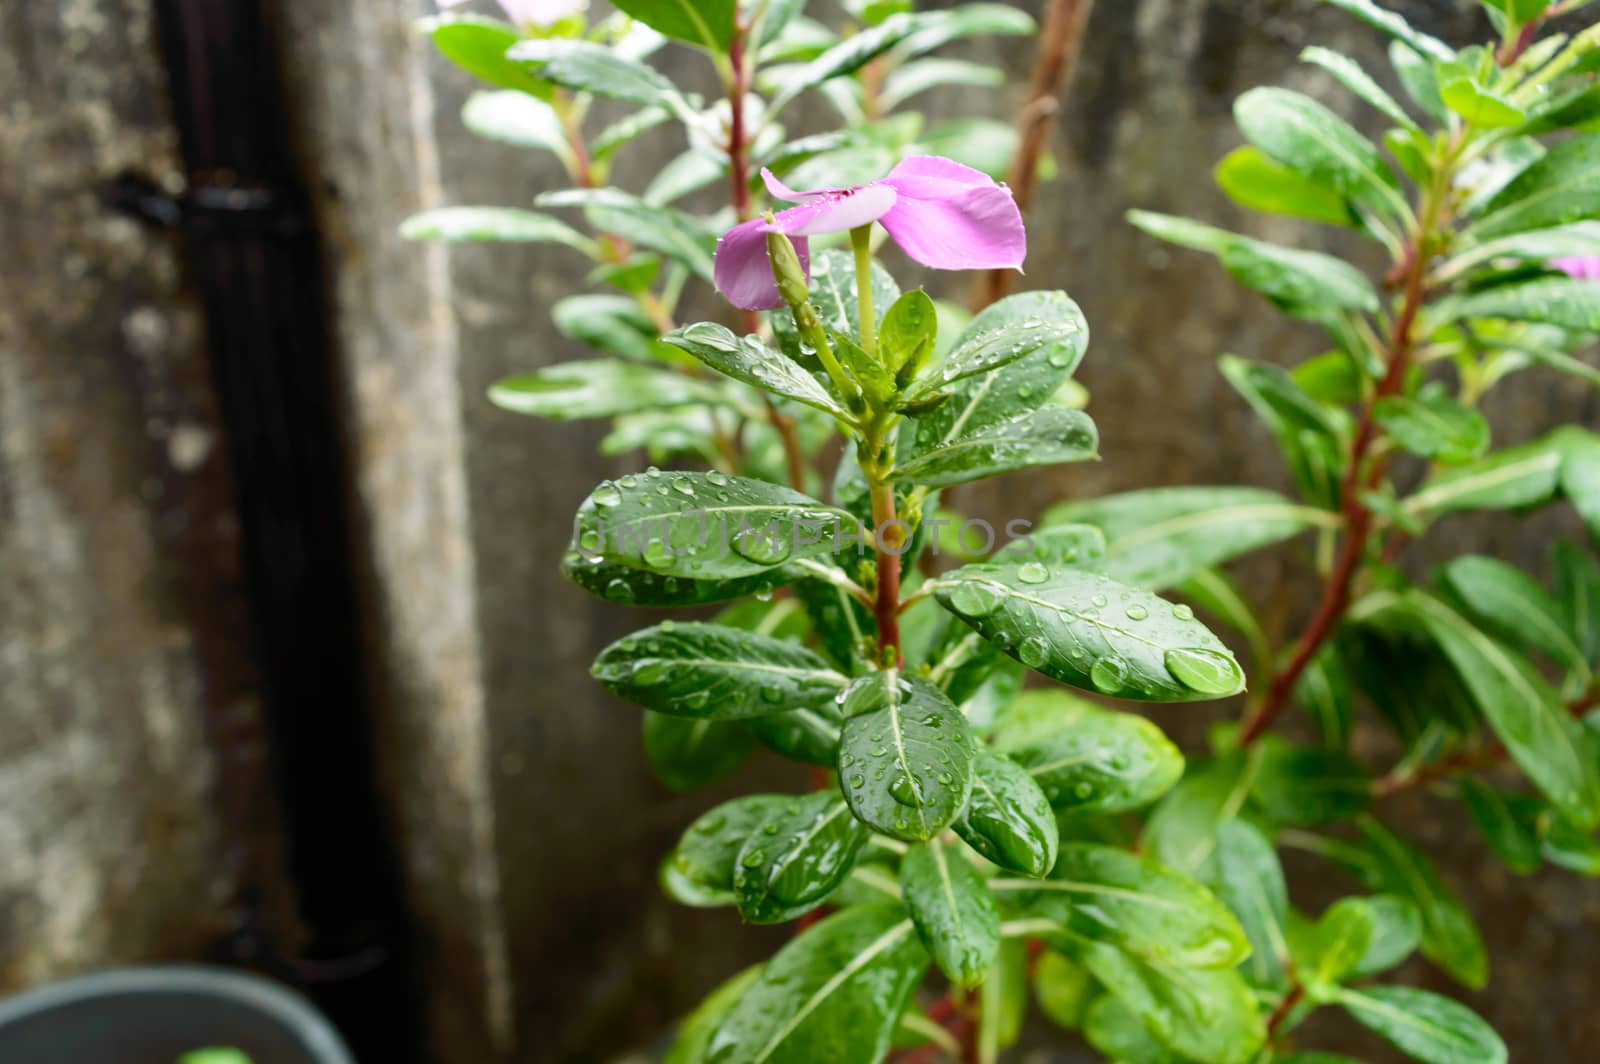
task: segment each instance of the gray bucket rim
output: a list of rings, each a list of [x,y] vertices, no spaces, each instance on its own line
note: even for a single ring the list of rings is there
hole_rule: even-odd
[[[304,1041],[307,1049],[329,1064],[356,1064],[333,1026],[301,994],[257,975],[214,966],[181,964],[120,968],[73,977],[0,1000],[0,1028],[56,1008],[90,1002],[100,998],[155,992],[173,992],[223,996],[257,1009],[280,1022]]]

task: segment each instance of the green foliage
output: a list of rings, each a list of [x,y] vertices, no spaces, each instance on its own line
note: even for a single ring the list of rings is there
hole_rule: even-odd
[[[1458,52],[1369,0],[1327,1],[1388,35],[1395,80],[1317,44],[1301,54],[1363,105],[1351,111],[1278,87],[1247,91],[1234,108],[1244,142],[1215,168],[1217,185],[1243,208],[1346,229],[1388,258],[1384,270],[1149,210],[1129,216],[1149,236],[1205,253],[1270,306],[1322,333],[1315,358],[1287,366],[1278,350],[1220,357],[1219,372],[1281,452],[1288,494],[1248,485],[1155,487],[1064,501],[973,546],[941,491],[996,475],[1099,458],[1099,435],[1074,376],[1088,349],[1089,324],[1065,292],[1026,292],[968,312],[896,281],[863,240],[838,247],[814,233],[808,278],[783,270],[788,309],[724,322],[680,322],[692,286],[713,282],[718,236],[765,210],[761,166],[800,188],[872,182],[908,155],[937,152],[1000,176],[1017,163],[1017,129],[982,117],[929,126],[905,106],[932,88],[995,89],[1005,72],[941,49],[977,35],[1029,35],[1038,28],[1016,5],[975,3],[924,11],[908,0],[848,0],[832,26],[801,0],[625,0],[612,18],[524,28],[470,15],[428,19],[423,29],[448,60],[488,85],[462,112],[474,133],[559,163],[571,180],[523,207],[444,206],[407,220],[401,233],[480,256],[488,243],[546,244],[595,289],[556,303],[550,332],[596,353],[575,363],[535,350],[533,367],[490,390],[500,408],[547,419],[607,421],[606,454],[644,451],[661,466],[602,482],[579,507],[563,568],[582,589],[615,604],[667,608],[738,602],[711,621],[669,619],[616,640],[593,665],[603,686],[641,707],[644,754],[665,787],[690,792],[776,754],[812,769],[812,792],[735,797],[700,815],[659,867],[669,896],[761,925],[808,919],[771,959],[724,982],[681,1024],[668,1064],[878,1064],[896,1048],[958,1049],[951,1021],[970,1026],[977,1060],[995,1062],[1019,1039],[1029,1002],[1110,1059],[1135,1064],[1341,1064],[1330,1054],[1290,1051],[1292,1031],[1316,1009],[1340,1010],[1417,1061],[1503,1062],[1500,1039],[1464,1005],[1418,990],[1370,983],[1418,951],[1467,988],[1485,986],[1490,964],[1474,920],[1427,856],[1376,819],[1389,794],[1425,786],[1459,799],[1495,857],[1520,875],[1551,865],[1600,876],[1600,740],[1585,716],[1600,695],[1600,435],[1572,426],[1502,442],[1482,412],[1485,397],[1513,374],[1550,368],[1595,386],[1600,283],[1568,275],[1553,260],[1600,254],[1600,32],[1543,36],[1550,5],[1527,0],[1487,3],[1498,41]],[[1429,576],[1406,548],[1453,514],[1552,507],[1576,511],[1547,579],[1486,556],[1444,559]],[[1322,602],[1304,631],[1280,632],[1224,567],[1266,548],[1316,566]],[[1249,689],[1242,725],[1213,727],[1210,750],[1183,752],[1148,718],[1105,703],[1215,702]],[[1366,886],[1314,917],[1296,908],[1278,849],[1308,849]],[[684,45],[716,76],[717,100],[677,84],[653,52]],[[645,134],[682,140],[681,154],[657,174],[635,175],[629,150]],[[1292,744],[1269,730],[1292,705],[1311,713],[1320,742]],[[1353,734],[1391,728],[1399,762],[1374,766]],[[815,92],[845,128],[802,130],[796,101]],[[1221,621],[1249,646],[1240,659],[1206,624]],[[1521,770],[1520,785],[1476,775],[1502,760]]]

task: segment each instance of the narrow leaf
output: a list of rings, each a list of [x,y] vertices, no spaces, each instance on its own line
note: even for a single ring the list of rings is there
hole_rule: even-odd
[[[1024,469],[1098,458],[1098,433],[1091,418],[1080,411],[1061,408],[1050,408],[1023,415],[969,436],[951,440],[916,456],[895,468],[892,479],[935,487],[944,487]]]
[[[837,793],[819,792],[795,798],[769,813],[746,839],[735,861],[733,888],[740,915],[753,925],[783,923],[817,907],[848,876],[870,832],[853,817]]]
[[[974,866],[936,840],[911,848],[901,865],[900,880],[905,903],[926,947],[939,968],[957,985],[969,989],[982,982],[993,964],[1000,945],[1000,918],[998,909],[986,883]]]
[[[1455,1001],[1427,991],[1408,987],[1375,987],[1355,991],[1345,990],[1340,995],[1338,1001],[1352,1017],[1399,1048],[1412,1058],[1431,1064],[1504,1064],[1508,1059],[1507,1048],[1496,1032],[1478,1015]]]

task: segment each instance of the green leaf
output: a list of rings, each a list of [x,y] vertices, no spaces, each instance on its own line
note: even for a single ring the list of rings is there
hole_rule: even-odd
[[[1449,120],[1449,113],[1440,96],[1435,63],[1401,41],[1397,40],[1390,43],[1389,58],[1400,82],[1413,101],[1441,125]]]
[[[879,349],[885,369],[904,378],[904,370],[916,371],[925,364],[936,348],[938,329],[938,310],[932,299],[921,288],[902,294],[884,315],[878,337]]]
[[[1200,875],[1237,917],[1250,943],[1250,954],[1244,965],[1244,973],[1256,987],[1282,987],[1287,979],[1285,966],[1288,956],[1284,927],[1289,902],[1284,874],[1272,844],[1261,831],[1245,821],[1236,819],[1223,822],[1216,831],[1216,844]]]
[[[892,476],[894,480],[944,488],[1027,468],[1098,459],[1098,432],[1092,420],[1083,412],[1056,407],[1029,413],[962,438],[950,440],[898,465]]]
[[[1482,414],[1441,392],[1427,392],[1418,396],[1387,396],[1378,400],[1374,407],[1375,419],[1400,446],[1416,455],[1449,464],[1458,464],[1482,456],[1489,444],[1490,428]]]
[[[836,792],[819,792],[795,798],[769,813],[756,830],[750,833],[736,858],[733,877],[734,894],[740,914],[748,923],[759,924],[783,923],[817,907],[847,878],[870,834],[852,815]]]
[[[1342,899],[1329,907],[1309,933],[1310,949],[1297,958],[1302,976],[1315,1001],[1332,1000],[1338,993],[1337,986],[1356,975],[1378,931],[1378,917],[1365,898],[1350,897]]]
[[[1600,435],[1573,426],[1556,431],[1555,437],[1562,455],[1560,485],[1562,492],[1583,520],[1596,541],[1600,543]]]
[[[1461,779],[1461,796],[1475,822],[1495,853],[1514,874],[1527,875],[1537,871],[1543,864],[1541,844],[1534,821],[1519,815],[1508,796],[1472,777]]]
[[[612,561],[599,560],[576,549],[570,549],[562,560],[562,571],[572,581],[591,594],[616,604],[649,607],[688,607],[728,601],[766,592],[797,579],[799,574],[787,568],[775,568],[736,579],[695,579],[659,574]]]
[[[1594,559],[1574,544],[1563,542],[1556,545],[1554,560],[1556,592],[1567,628],[1576,636],[1587,662],[1600,662],[1600,567]]]
[[[1416,906],[1422,922],[1422,952],[1463,985],[1479,990],[1488,982],[1488,960],[1481,934],[1458,896],[1441,881],[1432,863],[1368,815],[1357,820],[1366,844],[1365,854],[1369,861],[1357,870],[1372,889],[1396,895],[1409,901]]]
[[[1441,98],[1449,109],[1462,117],[1469,125],[1485,128],[1500,128],[1517,125],[1526,117],[1522,110],[1503,97],[1466,77],[1445,81],[1440,87]]]
[[[1600,768],[1578,722],[1571,717],[1558,694],[1527,661],[1481,631],[1441,601],[1416,588],[1404,593],[1404,604],[1442,648],[1473,695],[1486,720],[1530,780],[1572,819],[1588,828],[1600,824]]]
[[[1218,360],[1221,372],[1271,430],[1302,495],[1313,504],[1333,511],[1339,508],[1347,444],[1333,413],[1306,394],[1293,375],[1276,366],[1227,355]]]
[[[1441,305],[1439,312],[1444,321],[1473,318],[1497,318],[1544,323],[1575,331],[1600,332],[1600,285],[1591,280],[1567,277],[1548,277],[1532,281],[1499,286],[1452,299]]]
[[[1421,54],[1437,60],[1450,60],[1455,58],[1456,53],[1443,42],[1412,27],[1403,17],[1368,0],[1324,0],[1388,34]]]
[[[1314,46],[1301,51],[1300,60],[1320,66],[1333,76],[1350,91],[1378,110],[1402,128],[1419,133],[1421,128],[1404,110],[1358,63],[1346,56],[1326,48]]]
[[[479,91],[469,97],[462,111],[462,121],[467,128],[481,137],[524,148],[548,151],[564,161],[571,159],[571,148],[560,119],[551,105],[523,91],[504,90],[491,92]]]
[[[510,411],[559,421],[614,417],[619,415],[693,404],[722,403],[720,394],[709,386],[674,372],[607,359],[601,359],[557,364],[532,373],[505,379],[491,387],[488,398],[497,406]]]
[[[855,816],[877,831],[909,842],[925,841],[938,835],[960,815],[973,789],[973,742],[971,730],[961,713],[938,688],[924,680],[891,670],[865,675],[851,686],[844,702],[845,722],[839,756],[840,781]]]
[[[1042,790],[1051,805],[1080,815],[1128,812],[1149,805],[1172,787],[1183,773],[1183,756],[1152,722],[1136,715],[1109,711],[1063,690],[1030,690],[1017,697],[990,737],[996,751],[1021,766]]]
[[[1178,487],[1124,493],[1050,508],[1041,519],[1045,528],[1068,523],[1094,525],[1105,533],[1108,545],[1101,571],[1128,583],[1158,591],[1182,582],[1198,571],[1289,538],[1328,520],[1327,515],[1313,508],[1297,505],[1273,491],[1242,487]]]
[[[998,756],[985,750],[978,753],[973,764],[973,789],[969,802],[953,825],[955,832],[978,853],[1001,868],[1036,878],[1046,875],[1056,860],[1059,835],[1054,813],[1046,794],[1029,770],[1009,757]]]
[[[741,797],[719,805],[696,819],[684,833],[677,846],[663,864],[679,879],[696,889],[704,898],[697,903],[704,905],[732,904],[737,858],[745,843],[768,817],[786,807],[793,799],[788,795],[760,794]]]
[[[1296,685],[1294,693],[1294,701],[1307,709],[1318,722],[1325,745],[1340,749],[1347,748],[1354,725],[1355,697],[1348,673],[1339,657],[1337,648],[1330,645],[1323,648],[1311,659]]]
[[[1088,971],[1076,962],[1057,952],[1046,950],[1038,955],[1033,972],[1034,995],[1044,1015],[1057,1025],[1069,1030],[1076,1029],[1082,1024],[1096,989]]]
[[[1436,994],[1415,988],[1373,986],[1358,991],[1346,990],[1339,995],[1339,1004],[1362,1025],[1375,1032],[1413,1058],[1428,1064],[1505,1064],[1508,1058],[1507,1048],[1496,1032],[1480,1017],[1462,1004]]]
[[[593,242],[566,224],[546,215],[520,209],[486,206],[458,206],[433,209],[411,216],[400,227],[402,238],[417,241],[442,241],[456,243],[558,243],[589,254],[596,248]]]
[[[856,519],[846,511],[827,507],[813,499],[776,484],[718,473],[661,472],[653,469],[642,475],[629,475],[600,484],[581,507],[575,522],[573,549],[589,560],[624,565],[672,577],[702,580],[730,580],[755,575],[782,564],[837,553],[841,529],[856,530]]]
[[[1316,826],[1348,819],[1367,808],[1371,795],[1371,780],[1362,763],[1344,751],[1317,747],[1297,748],[1283,742],[1273,742],[1266,745],[1256,776],[1253,798],[1266,816],[1276,823],[1302,827]]]
[[[849,412],[799,365],[753,336],[738,336],[724,326],[712,323],[700,323],[681,327],[664,338],[665,342],[686,351],[703,363],[730,377],[772,393],[807,405],[844,420],[850,419]]]
[[[1494,266],[1497,259],[1513,259],[1526,262],[1543,263],[1555,258],[1600,255],[1600,222],[1580,221],[1549,228],[1517,233],[1489,240],[1467,249],[1448,262],[1442,272],[1451,275],[1460,275],[1478,267]]]
[[[706,1064],[780,1064],[802,1061],[876,1062],[887,1055],[896,1025],[929,961],[904,911],[897,906],[869,906],[850,909],[828,918],[788,942],[772,958],[720,1025],[705,1056]]]
[[[860,336],[859,307],[856,290],[853,257],[847,252],[831,249],[813,256],[811,264],[811,301],[828,333],[850,336]],[[820,367],[813,356],[803,354],[791,315],[785,312],[770,316],[775,336],[785,354],[804,365]],[[880,316],[900,298],[900,292],[893,278],[881,264],[874,260],[872,268],[872,285],[875,310]]]
[[[1234,915],[1203,885],[1152,860],[1114,847],[1064,842],[1056,865],[1045,881],[997,879],[991,885],[1032,915],[1051,920],[1085,940],[1116,946],[1153,963],[1188,968],[1232,968],[1250,953],[1250,943]]]
[[[1005,3],[967,3],[950,10],[922,12],[919,16],[919,28],[905,43],[901,51],[909,55],[919,55],[953,42],[974,36],[1030,36],[1038,30],[1037,23],[1028,13]]]
[[[1006,181],[1020,141],[1020,134],[1013,123],[981,118],[973,118],[942,122],[929,128],[912,149],[919,153],[945,156],[985,174],[997,181]],[[1052,180],[1056,172],[1054,157],[1046,153],[1040,159],[1037,172],[1042,181]]]
[[[726,51],[733,32],[737,0],[616,0],[615,7],[666,36],[715,51]]]
[[[1178,217],[1137,210],[1128,212],[1129,222],[1153,236],[1181,246],[1212,253],[1237,282],[1266,297],[1286,313],[1315,321],[1327,321],[1343,310],[1375,312],[1379,301],[1370,283],[1359,270],[1328,254],[1282,247]]]
[[[1404,217],[1405,205],[1398,191],[1398,182],[1376,146],[1330,110],[1306,96],[1281,88],[1256,88],[1242,95],[1234,105],[1235,118],[1246,139],[1282,164],[1301,173],[1346,198]]]
[[[973,865],[936,840],[911,848],[901,864],[900,879],[904,900],[926,948],[944,974],[960,987],[971,988],[982,982],[994,963],[1000,944],[1000,915],[986,882]]]
[[[1523,136],[1534,136],[1580,127],[1590,132],[1595,131],[1595,121],[1600,118],[1600,85],[1590,84],[1567,92],[1550,94],[1546,99],[1534,103],[1528,110],[1528,121],[1513,132]]]
[[[1482,241],[1499,236],[1600,218],[1600,134],[1574,137],[1558,145],[1519,174],[1486,205],[1479,220],[1468,229],[1470,239]]]
[[[760,26],[760,34],[757,44],[758,48],[763,48],[779,39],[802,13],[809,0],[770,0],[765,9],[765,14]]]
[[[820,767],[833,768],[837,763],[843,718],[836,705],[830,700],[810,707],[752,719],[746,727],[763,746],[787,758]]]
[[[613,294],[590,294],[564,298],[555,304],[551,312],[552,323],[561,334],[596,348],[634,361],[660,363],[665,355],[681,359],[679,352],[659,344],[655,327],[633,299]],[[696,383],[708,395],[717,394],[714,388]]]
[[[1165,1048],[1142,1022],[1115,995],[1103,994],[1091,1003],[1084,1020],[1083,1037],[1090,1045],[1108,1058],[1122,1064],[1183,1064],[1183,1059]]]
[[[992,643],[1027,666],[1076,687],[1138,701],[1205,701],[1237,693],[1244,688],[1244,674],[1226,646],[1193,618],[1192,608],[1171,603],[1096,573],[1033,562],[967,566],[938,579],[938,600]]]
[[[1249,986],[1236,971],[1228,969],[1188,969],[1147,963],[1107,944],[1082,945],[1079,958],[1091,972],[1160,1042],[1187,1059],[1217,1064],[1249,1064],[1265,1041],[1265,1022]]]
[[[755,746],[755,739],[748,729],[733,724],[647,712],[643,721],[643,742],[646,758],[656,778],[672,791],[684,792],[708,785],[726,777],[742,766]]]
[[[1586,831],[1553,812],[1541,818],[1541,848],[1544,858],[1553,864],[1587,877],[1600,877],[1600,842],[1592,831]]]
[[[834,698],[849,682],[817,655],[798,644],[731,627],[706,623],[666,623],[628,635],[603,650],[590,671],[610,691],[656,712],[685,717],[725,721],[783,713],[795,709],[811,709]]]
[[[1258,148],[1246,145],[1226,155],[1215,169],[1214,177],[1220,189],[1235,202],[1249,209],[1353,228],[1359,222],[1344,198],[1295,171],[1276,162]]]
[[[1566,622],[1561,606],[1537,581],[1509,564],[1485,556],[1463,556],[1448,563],[1442,571],[1443,581],[1473,621],[1485,631],[1514,646],[1547,654],[1563,668],[1569,681],[1569,690],[1575,697],[1588,690],[1592,681],[1591,658]]]
[[[850,74],[901,42],[919,27],[918,15],[898,14],[890,17],[879,24],[842,40],[785,77],[782,85],[773,96],[768,108],[768,115],[775,115],[806,90],[821,85],[830,79]]]
[[[685,266],[709,284],[713,282],[713,254],[715,238],[699,222],[680,211],[649,203],[621,191],[609,189],[568,189],[543,194],[535,202],[541,207],[584,207],[591,226],[602,232],[622,234],[633,244],[658,252]]]
[[[914,384],[907,397],[908,402],[941,391],[961,380],[990,372],[1043,351],[1048,358],[1074,368],[1088,343],[1088,331],[1076,306],[1062,292],[1054,292],[1032,299],[1012,297],[997,303],[977,316],[957,340],[953,349]]]
[[[1375,928],[1365,953],[1353,973],[1353,977],[1367,977],[1389,970],[1403,961],[1417,949],[1422,937],[1422,919],[1417,906],[1404,898],[1387,894],[1375,894],[1364,900],[1375,921]]]
[[[1426,518],[1464,510],[1487,509],[1515,509],[1544,502],[1555,494],[1563,455],[1556,443],[1547,437],[1523,445],[1494,452],[1474,462],[1444,469],[1431,476],[1417,492],[1403,501],[1406,513]]]
[[[914,446],[904,459],[908,462],[963,437],[975,435],[1042,406],[1066,384],[1081,361],[1089,340],[1088,326],[1079,307],[1062,292],[1029,292],[1006,298],[980,313],[961,333],[959,343],[995,331],[1009,331],[1027,321],[1058,321],[1066,323],[1052,331],[1055,339],[1033,348],[1000,369],[958,383],[951,391],[952,398],[918,421]]]
[[[891,110],[907,100],[928,90],[942,87],[998,88],[1006,82],[1004,72],[993,66],[962,60],[940,59],[927,59],[905,64],[887,75],[880,98],[881,106],[887,110]]]
[[[538,77],[575,92],[589,93],[647,106],[660,105],[688,110],[671,82],[646,64],[628,59],[607,47],[584,40],[550,38],[522,41],[511,48],[507,55],[511,61],[528,65]]]
[[[752,965],[726,981],[712,991],[679,1026],[676,1039],[661,1064],[701,1064],[711,1039],[725,1016],[760,975],[762,965]]]
[[[484,81],[502,88],[516,90],[547,99],[552,95],[549,83],[531,74],[521,65],[507,58],[507,50],[523,40],[522,35],[506,22],[480,16],[459,14],[437,16],[421,20],[419,26],[445,58],[461,69]]]
[[[1028,957],[1024,942],[1018,938],[1008,938],[1001,942],[996,962],[987,974],[979,991],[979,1017],[976,1043],[978,1064],[999,1064],[1001,1052],[1015,1044],[1021,1034],[1027,1006],[1027,979]]]
[[[622,148],[650,130],[666,123],[674,117],[674,113],[665,104],[643,107],[605,127],[594,139],[590,148],[593,159],[598,162],[604,162],[610,159]],[[665,201],[654,199],[647,190],[644,198],[648,203],[657,204]],[[652,181],[651,190],[656,187]]]

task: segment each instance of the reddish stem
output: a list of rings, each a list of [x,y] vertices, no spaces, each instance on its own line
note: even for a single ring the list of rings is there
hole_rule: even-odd
[[[1427,256],[1418,246],[1421,235],[1410,246],[1403,261],[1405,290],[1403,307],[1393,329],[1385,374],[1373,395],[1363,405],[1341,491],[1346,530],[1341,551],[1314,615],[1302,635],[1288,665],[1275,675],[1263,700],[1247,719],[1240,736],[1240,745],[1247,746],[1264,734],[1287,707],[1299,678],[1334,631],[1349,605],[1353,583],[1364,562],[1374,517],[1360,496],[1375,486],[1382,475],[1385,463],[1376,460],[1364,477],[1363,470],[1378,435],[1374,412],[1377,401],[1401,391],[1409,368],[1415,323],[1424,302]]]
[[[900,551],[904,550],[904,544],[900,539],[901,527],[897,522],[895,500],[892,485],[875,483],[872,488],[872,505],[874,532],[877,543],[877,576],[875,609],[880,651],[891,666],[900,665],[901,638],[899,626],[901,563]],[[886,653],[893,648],[892,658]]]
[[[1298,1005],[1304,998],[1304,987],[1296,982],[1267,1019],[1267,1034],[1269,1042]]]
[[[1037,187],[1039,164],[1048,146],[1055,119],[1060,111],[1064,90],[1078,59],[1093,0],[1050,0],[1031,81],[1028,100],[1019,117],[1019,143],[1009,171],[1009,182],[1019,208],[1026,213]],[[1003,298],[1010,288],[1015,270],[993,270],[980,277],[974,296],[975,309],[981,309]]]

